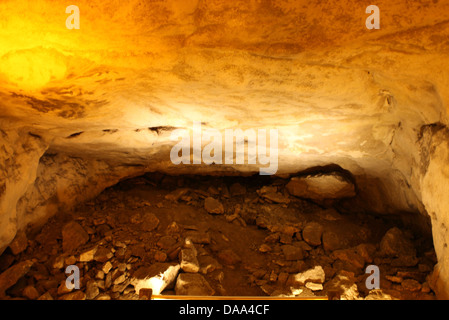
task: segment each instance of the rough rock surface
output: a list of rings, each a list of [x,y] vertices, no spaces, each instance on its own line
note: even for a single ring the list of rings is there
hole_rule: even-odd
[[[171,177],[146,174],[109,188],[93,201],[78,206],[74,212],[53,217],[38,234],[28,237],[26,249],[15,255],[8,251],[0,256],[0,288],[5,299],[54,300],[125,300],[149,299],[151,294],[164,295],[183,294],[273,296],[337,296],[347,299],[363,299],[367,297],[379,299],[433,299],[438,269],[433,270],[436,260],[430,238],[410,229],[398,229],[398,221],[394,217],[365,214],[339,213],[336,208],[324,215],[321,206],[289,196],[285,190],[290,178],[265,179],[237,177],[231,180],[227,177]],[[88,241],[67,253],[61,240],[62,230],[74,225],[88,234]],[[365,264],[374,264],[380,267],[382,292],[373,294],[365,287]],[[318,235],[333,232],[341,249],[331,249],[326,238],[319,244],[309,245],[305,240],[312,238],[305,229],[314,225],[319,227]],[[388,238],[389,248],[395,248],[407,238],[416,250],[416,256],[401,255],[397,256],[386,255],[380,244]],[[225,215],[210,215],[204,207],[203,199],[210,194],[219,199],[225,209]],[[81,279],[79,289],[66,287],[66,266],[79,267]],[[244,194],[230,198],[225,184],[235,180],[246,183]],[[274,203],[259,190],[274,190],[288,199],[289,203]],[[158,227],[149,231],[141,226],[142,218],[150,212],[154,221],[158,221]],[[182,184],[191,186],[191,190],[175,200],[171,197]]]
[[[355,187],[351,182],[346,180],[343,176],[333,173],[335,174],[324,174],[302,177],[293,177],[286,187],[290,194],[299,197],[321,201],[327,199],[331,199],[350,198],[356,196]]]
[[[440,297],[449,298],[448,196],[447,198],[449,147],[448,113],[449,107],[448,48],[448,3],[444,1],[376,1],[381,10],[381,30],[366,30],[366,6],[355,0],[308,4],[302,1],[197,1],[159,1],[147,3],[139,0],[108,2],[76,1],[82,12],[82,30],[66,30],[64,9],[49,0],[1,1],[0,15],[4,24],[0,30],[0,226],[0,253],[9,246],[18,231],[41,226],[54,214],[72,209],[77,204],[93,198],[103,190],[125,178],[159,170],[170,173],[257,173],[259,165],[175,165],[170,161],[171,131],[175,128],[191,128],[192,121],[201,121],[205,128],[279,128],[279,174],[294,173],[313,167],[335,164],[353,173],[358,189],[358,197],[346,206],[380,213],[417,212],[430,219],[439,264],[436,283]]]
[[[184,273],[186,274],[180,274],[177,279],[175,287],[175,291],[177,295],[183,295],[204,296],[209,296],[214,294],[214,291],[209,284],[202,275],[198,274]]]

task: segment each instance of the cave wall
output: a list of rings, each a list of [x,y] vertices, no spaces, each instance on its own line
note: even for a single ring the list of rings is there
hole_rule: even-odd
[[[449,251],[446,243],[449,205],[445,192],[449,184],[447,135],[449,96],[449,40],[449,5],[443,1],[376,1],[381,10],[381,30],[365,29],[365,4],[352,0],[329,2],[283,1],[174,1],[77,1],[81,11],[81,30],[65,29],[66,8],[48,1],[8,1],[0,3],[3,26],[0,30],[0,211],[0,253],[6,248],[18,230],[39,226],[50,216],[91,198],[122,179],[148,172],[219,174],[258,173],[259,165],[174,166],[170,161],[170,132],[177,128],[191,128],[194,120],[204,122],[204,128],[279,129],[279,174],[298,172],[314,166],[337,164],[354,175],[360,192],[356,201],[360,209],[380,213],[417,212],[430,217],[439,264],[435,281],[440,297],[449,297]]]

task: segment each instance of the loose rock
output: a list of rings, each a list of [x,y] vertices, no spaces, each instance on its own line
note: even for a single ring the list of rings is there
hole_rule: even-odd
[[[192,273],[196,273],[198,272],[200,268],[196,253],[193,249],[189,248],[185,248],[187,249],[182,249],[180,255],[180,260],[181,269],[185,272]]]
[[[153,294],[158,295],[164,290],[174,284],[180,268],[180,264],[162,263],[156,263],[148,267],[144,266],[139,268],[131,277],[130,284],[134,286],[136,294],[139,294],[140,289],[142,288],[153,289]]]
[[[317,283],[321,284],[324,283],[325,279],[325,273],[322,267],[320,266],[316,266],[313,268],[308,270],[291,276],[291,279],[288,281],[292,284],[300,285],[304,285],[309,282]]]
[[[311,175],[304,177],[293,177],[286,186],[287,189],[290,194],[298,197],[321,201],[327,199],[337,199],[354,197],[356,194],[354,184],[338,173],[336,172],[329,174],[321,174]]]
[[[313,246],[316,246],[321,245],[321,239],[323,231],[323,229],[322,225],[316,222],[309,222],[304,228],[302,232],[302,236],[304,240],[305,241],[309,244]]]
[[[18,263],[14,265],[5,271],[0,275],[0,297],[4,295],[6,290],[11,287],[22,277],[29,272],[30,269],[34,262],[30,260],[26,260]]]
[[[210,285],[203,276],[197,273],[196,274],[188,273],[181,273],[178,277],[176,283],[175,289],[176,295],[185,295],[210,296],[214,294],[215,292]]]
[[[209,197],[207,198],[206,198],[204,203],[204,207],[207,212],[211,214],[224,214],[224,208],[221,202],[214,198],[210,197]]]
[[[75,250],[82,245],[89,241],[89,236],[87,232],[75,221],[71,221],[64,226],[62,230],[63,250],[65,252],[71,252]]]

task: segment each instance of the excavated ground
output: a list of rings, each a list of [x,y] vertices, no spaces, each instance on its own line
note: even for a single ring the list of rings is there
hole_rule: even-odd
[[[392,216],[378,216],[367,214],[343,214],[332,208],[324,208],[312,202],[289,195],[285,187],[288,179],[265,177],[173,177],[155,173],[124,181],[106,190],[93,201],[81,205],[73,212],[62,212],[50,220],[39,233],[24,240],[26,249],[15,256],[9,247],[0,258],[0,271],[4,275],[15,266],[25,262],[23,276],[4,285],[5,299],[140,299],[133,285],[133,275],[139,269],[159,263],[180,263],[183,258],[180,253],[188,237],[196,248],[196,259],[188,265],[205,279],[196,293],[235,296],[264,296],[268,295],[341,297],[347,299],[435,299],[434,294],[427,281],[436,261],[432,240],[405,228],[399,220]],[[76,263],[81,273],[81,290],[68,290],[65,285],[65,267]],[[365,284],[366,277],[365,268],[373,264],[380,267],[380,290],[369,291]],[[165,289],[162,294],[176,294],[182,291],[177,284]],[[96,253],[89,258],[87,253],[96,247]],[[301,275],[305,281],[297,283]],[[405,256],[404,252],[417,252]],[[187,273],[182,268],[179,274]]]

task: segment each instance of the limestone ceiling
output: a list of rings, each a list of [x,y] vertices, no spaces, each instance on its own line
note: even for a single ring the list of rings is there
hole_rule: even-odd
[[[0,86],[2,127],[28,125],[33,132],[55,139],[54,144],[85,145],[97,139],[117,145],[129,144],[129,138],[138,146],[154,140],[156,135],[148,127],[190,127],[193,121],[201,121],[212,127],[285,127],[284,143],[293,151],[323,153],[339,150],[350,152],[355,144],[367,144],[371,154],[384,151],[371,138],[388,141],[392,126],[404,121],[416,126],[426,123],[445,122],[449,80],[444,70],[449,70],[449,3],[445,1],[375,1],[381,9],[381,30],[367,30],[365,26],[367,4],[355,0],[335,1],[252,0],[230,1],[169,0],[165,1],[94,1],[80,0],[75,3],[80,9],[80,30],[69,30],[64,26],[68,15],[65,11],[66,3],[58,1],[8,1],[0,2]],[[128,134],[127,138],[111,136],[119,130]],[[354,155],[364,156],[363,151]]]

